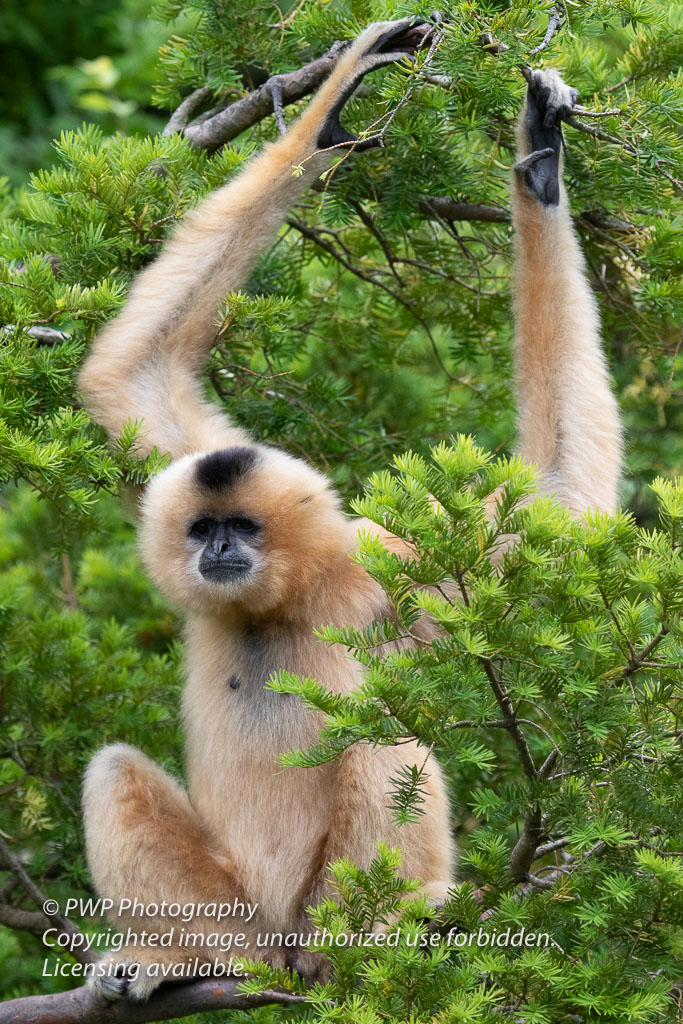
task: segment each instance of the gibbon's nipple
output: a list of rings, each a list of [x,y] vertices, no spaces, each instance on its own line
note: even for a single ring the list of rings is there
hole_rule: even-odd
[[[240,689],[241,682],[238,676],[234,675],[229,679],[229,685],[231,689],[236,690]]]

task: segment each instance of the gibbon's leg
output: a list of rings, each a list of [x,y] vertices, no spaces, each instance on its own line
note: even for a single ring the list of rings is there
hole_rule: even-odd
[[[226,904],[236,899],[246,903],[233,865],[211,851],[211,839],[188,800],[186,793],[169,775],[137,749],[124,743],[103,748],[92,760],[86,772],[83,800],[87,858],[97,894],[114,900],[113,915],[122,900],[138,900],[140,904]],[[166,935],[174,928],[171,946],[134,943],[105,954],[99,964],[110,969],[120,964],[118,974],[107,974],[91,979],[95,988],[107,998],[145,999],[163,980],[173,980],[173,973],[164,974],[158,965],[170,968],[232,955],[253,956],[252,952],[236,949],[223,954],[218,946],[180,945],[177,940],[180,930],[208,935],[244,932],[253,947],[260,924],[258,910],[248,923],[243,917],[227,917],[218,923],[215,915],[199,914],[189,922],[167,915],[145,917],[132,912],[110,918],[115,931],[126,933],[129,928],[139,936],[142,931]]]
[[[144,419],[140,452],[147,455],[154,445],[175,457],[199,450],[211,450],[243,443],[247,437],[214,407],[202,400],[198,379],[205,358],[216,339],[216,312],[227,293],[242,286],[263,250],[272,242],[289,208],[330,163],[334,152],[321,152],[331,146],[347,148],[355,142],[339,123],[340,110],[366,73],[400,59],[420,48],[432,27],[415,17],[371,25],[343,52],[335,68],[300,117],[279,140],[267,146],[232,182],[212,194],[188,215],[165,244],[160,256],[136,279],[123,312],[99,334],[79,380],[89,411],[115,440],[127,422]]]
[[[514,274],[515,354],[521,454],[540,467],[542,492],[552,493],[577,516],[592,508],[610,512],[616,507],[620,465],[620,422],[601,347],[599,313],[586,277],[583,258],[572,224],[566,192],[561,179],[562,149],[561,121],[571,112],[578,93],[564,83],[556,70],[527,71],[528,95],[518,124],[518,157],[512,189],[512,204],[515,235],[515,265]]]
[[[319,871],[300,893],[299,910],[303,923],[301,930],[306,931],[305,913],[308,906],[314,906],[335,893],[327,865],[342,858],[366,870],[377,855],[377,846],[380,840],[390,847],[399,847],[402,851],[401,875],[408,878],[420,878],[423,883],[422,891],[435,906],[444,901],[453,882],[454,847],[449,828],[450,817],[446,788],[438,764],[434,761],[426,779],[424,812],[415,822],[398,827],[392,822],[387,780],[414,756],[416,764],[424,761],[424,751],[417,747],[383,748],[376,750],[363,744],[347,749],[339,768],[336,797],[332,808],[326,841],[321,851]],[[309,949],[291,951],[289,964],[311,980],[326,976],[325,960],[319,955],[311,954]]]

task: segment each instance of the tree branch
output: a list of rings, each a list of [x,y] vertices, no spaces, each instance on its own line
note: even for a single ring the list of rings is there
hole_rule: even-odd
[[[57,344],[72,337],[69,333],[42,325],[38,325],[27,328],[23,328],[26,334],[35,339],[41,344],[46,345]],[[6,324],[0,328],[0,333],[4,334],[8,334],[19,329],[13,324]]]
[[[562,838],[557,840],[549,842],[537,848],[535,852],[535,859],[538,859],[551,853],[562,849],[569,844],[570,840],[567,838]]]
[[[0,1008],[0,1024],[143,1024],[187,1016],[192,1014],[230,1009],[249,1009],[268,1004],[298,1004],[305,1001],[306,996],[267,990],[255,995],[247,995],[237,991],[238,980],[233,979],[204,979],[187,984],[169,985],[157,990],[146,1003],[136,1003],[126,1000],[110,1002],[97,995],[90,986],[84,986],[62,993],[21,998],[4,1002]]]
[[[280,114],[285,106],[292,104],[315,91],[331,72],[347,44],[337,40],[324,55],[292,72],[274,76],[257,89],[234,102],[208,119],[195,122],[184,127],[183,134],[194,145],[212,152],[244,131],[279,109]],[[272,82],[274,77],[276,81],[274,98]]]
[[[488,659],[481,659],[482,666],[488,678],[498,705],[501,711],[508,730],[517,747],[525,774],[532,781],[538,779],[538,773],[529,749],[523,730],[521,729],[510,698],[501,682],[497,677],[492,665]]]
[[[512,851],[510,858],[510,868],[513,879],[518,882],[528,880],[529,870],[536,857],[536,853],[542,833],[542,817],[540,808],[538,805],[533,808],[528,809],[525,815],[524,827],[521,835]]]
[[[640,653],[635,653],[627,664],[623,672],[624,677],[627,678],[634,674],[647,660],[650,655],[669,632],[667,626],[662,626],[659,631]]]
[[[46,896],[30,877],[17,857],[11,851],[0,834],[0,859],[35,903],[41,907],[46,920],[61,934],[67,935],[78,940],[69,945],[69,954],[81,964],[93,963],[95,958],[91,951],[84,948],[81,942],[83,934],[77,926],[69,919],[57,912],[50,912],[46,907],[46,903],[58,906],[54,900],[48,900]]]
[[[647,163],[647,155],[640,150],[631,142],[605,132],[598,128],[584,123],[573,116],[566,117],[566,123],[583,133],[597,140],[606,141],[621,147],[631,154]],[[666,169],[663,159],[654,159],[653,165],[677,190],[683,194],[683,181],[677,178]]]
[[[562,27],[562,12],[559,6],[557,5],[552,7],[550,11],[547,29],[544,38],[541,43],[529,51],[529,57],[533,56],[543,51],[547,48],[556,32]]]
[[[418,203],[420,211],[429,217],[436,217],[454,221],[479,221],[493,223],[507,223],[511,220],[509,211],[502,208],[481,204],[458,202],[446,197],[426,197]]]
[[[27,910],[0,902],[0,925],[12,929],[26,931],[36,935],[42,935],[48,926],[48,920],[42,912]]]
[[[214,91],[208,86],[204,86],[194,90],[192,93],[183,100],[171,116],[162,133],[163,137],[169,136],[175,132],[183,130],[186,126],[188,122],[198,108],[212,97]]]

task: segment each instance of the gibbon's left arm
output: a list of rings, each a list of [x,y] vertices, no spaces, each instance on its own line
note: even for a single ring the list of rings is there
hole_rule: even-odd
[[[216,311],[221,300],[244,283],[260,254],[273,240],[290,207],[331,161],[330,147],[366,148],[341,127],[338,114],[366,73],[401,59],[420,48],[432,26],[413,17],[370,25],[343,53],[332,73],[285,136],[265,148],[233,182],[213,193],[185,218],[164,247],[160,256],[134,281],[125,310],[100,333],[79,379],[89,412],[116,440],[127,421],[144,420],[139,451],[147,455],[154,445],[175,457],[195,451],[218,449],[249,440],[218,409],[202,400],[198,376],[216,336]]]
[[[511,191],[515,242],[515,268],[513,284],[515,323],[515,357],[521,454],[541,468],[541,491],[552,493],[577,516],[592,508],[610,512],[616,507],[620,467],[621,431],[617,406],[611,390],[601,344],[599,312],[585,274],[584,261],[572,224],[566,192],[562,180],[562,120],[570,114],[578,94],[563,82],[556,70],[527,71],[528,95],[518,124],[518,159]]]

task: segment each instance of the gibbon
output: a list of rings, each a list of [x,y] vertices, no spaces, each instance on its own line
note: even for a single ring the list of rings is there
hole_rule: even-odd
[[[124,311],[101,332],[81,374],[81,386],[89,411],[114,440],[128,421],[143,420],[142,452],[169,452],[173,461],[149,483],[140,504],[140,551],[149,575],[186,617],[187,683],[182,700],[188,791],[136,748],[121,743],[99,750],[86,772],[83,806],[88,863],[97,893],[114,901],[223,903],[235,900],[258,905],[253,917],[222,921],[201,912],[188,928],[204,934],[244,932],[251,948],[239,953],[311,973],[321,960],[306,951],[256,948],[257,934],[307,931],[306,909],[330,893],[327,864],[343,856],[367,868],[380,840],[402,849],[404,875],[421,879],[430,901],[442,901],[455,877],[446,788],[438,766],[431,758],[423,815],[414,823],[395,828],[387,802],[391,776],[425,757],[415,744],[375,749],[359,744],[337,762],[310,769],[279,770],[278,754],[315,743],[322,721],[294,696],[275,692],[263,685],[279,669],[313,678],[344,695],[362,683],[361,669],[339,646],[326,647],[312,632],[323,623],[361,627],[391,615],[388,598],[352,557],[359,529],[377,532],[387,547],[401,553],[402,542],[370,522],[348,519],[326,477],[301,460],[254,440],[202,397],[200,381],[204,361],[215,339],[216,308],[227,293],[242,286],[259,255],[274,239],[289,208],[328,166],[337,148],[356,144],[339,122],[339,112],[365,74],[420,48],[427,25],[413,19],[370,25],[343,54],[333,72],[289,131],[252,160],[236,179],[204,200],[178,227],[157,259],[137,278]],[[584,271],[560,176],[562,123],[577,96],[553,70],[528,72],[528,96],[519,124],[519,160],[512,185],[515,238],[515,343],[521,452],[541,468],[543,490],[552,491],[578,516],[590,507],[614,508],[619,468],[620,428],[600,344],[598,314]],[[216,956],[211,949],[134,943],[105,957],[120,969],[93,982],[106,997],[145,999],[163,979],[150,965],[182,965]],[[118,929],[169,933],[174,919],[130,915],[113,919]],[[431,625],[417,626],[429,638]]]

